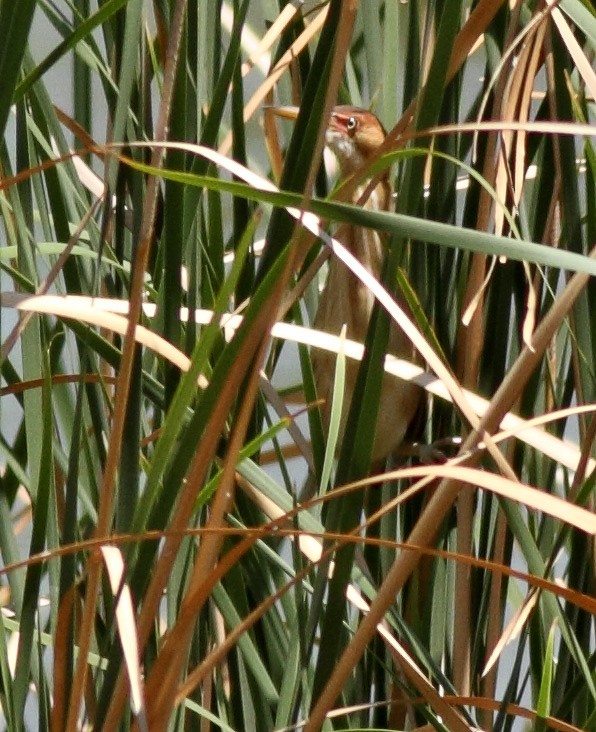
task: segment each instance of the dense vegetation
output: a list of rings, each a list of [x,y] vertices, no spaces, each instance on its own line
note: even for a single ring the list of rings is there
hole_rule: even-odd
[[[1,340],[0,529],[2,622],[0,626],[0,700],[7,729],[276,730],[286,729],[596,730],[594,496],[596,309],[596,214],[595,95],[596,10],[588,0],[311,1],[239,0],[0,0],[0,194]],[[408,300],[409,320],[387,300],[372,319],[344,441],[333,461],[337,419],[323,436],[309,354],[324,248],[337,224],[376,227],[387,234],[386,289]],[[367,176],[389,172],[397,192],[391,212],[380,215],[350,204],[354,180],[337,189],[321,165],[324,127],[336,100],[373,109],[390,133]],[[405,327],[419,355],[414,364],[386,363],[421,384],[427,397],[407,439],[433,449],[395,457],[384,476],[367,479],[389,317]],[[341,395],[346,359],[361,353],[353,343],[327,338],[338,354],[335,387]],[[274,119],[267,106],[299,103],[302,111],[294,125]],[[72,105],[60,107],[49,84],[55,74],[72,88]],[[312,501],[299,501],[308,467],[319,490]],[[36,28],[52,50],[46,55],[33,39]],[[223,327],[222,315],[241,314]]]

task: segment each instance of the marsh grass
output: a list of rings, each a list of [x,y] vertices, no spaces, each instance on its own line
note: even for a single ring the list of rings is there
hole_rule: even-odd
[[[3,562],[0,637],[0,699],[7,729],[274,730],[289,729],[588,730],[596,728],[594,562],[595,303],[596,173],[594,130],[596,15],[588,2],[427,2],[189,2],[2,0],[0,22],[11,38],[0,50],[2,341],[0,544]],[[369,333],[344,445],[335,464],[320,425],[308,348],[321,345],[338,352],[337,393],[347,358],[363,358],[361,345],[310,330],[318,290],[312,264],[322,246],[349,260],[330,236],[342,223],[374,226],[387,234],[386,288],[371,284],[382,305]],[[394,211],[375,215],[349,203],[353,180],[326,196],[333,183],[320,168],[325,115],[336,100],[373,107],[390,133],[367,175],[390,169],[397,191]],[[410,438],[444,451],[443,458],[396,457],[385,475],[368,478],[367,445],[376,410],[374,385],[384,368],[420,384],[428,397]],[[380,340],[387,317],[395,318],[421,354],[415,365],[384,358]],[[45,83],[56,63],[71,69],[72,108],[60,109]],[[42,59],[31,36],[32,21],[48,23],[62,40]],[[271,121],[266,105],[300,103],[302,112],[293,128]],[[307,502],[298,501],[307,466],[324,492]],[[389,295],[398,284],[409,304],[409,321]]]

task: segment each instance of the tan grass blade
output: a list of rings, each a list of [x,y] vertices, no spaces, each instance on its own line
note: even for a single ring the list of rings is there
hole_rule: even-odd
[[[500,638],[487,660],[484,668],[482,672],[484,678],[494,666],[505,647],[514,639],[518,636],[526,624],[539,598],[539,593],[533,588],[520,608],[515,613],[513,617],[504,630]]]
[[[125,567],[123,557],[120,549],[114,546],[104,545],[100,549],[109,579],[111,588],[116,604],[116,621],[124,658],[127,673],[129,678],[131,706],[133,712],[136,716],[141,730],[148,730],[146,718],[146,708],[142,685],[143,685],[139,657],[138,638],[135,613],[130,589],[124,580],[125,576]]]
[[[78,296],[32,296],[15,293],[1,293],[0,306],[14,308],[76,319],[121,333],[125,332],[126,318],[112,313],[125,314],[128,310],[128,301]],[[572,470],[576,470],[581,460],[581,453],[577,446],[569,441],[560,439],[537,427],[552,420],[593,411],[595,405],[586,405],[536,417],[531,420],[525,420],[512,413],[507,413],[499,424],[503,432],[492,437],[495,442],[515,437]],[[337,353],[342,346],[339,337],[294,324],[279,322],[272,327],[271,336]],[[385,362],[385,370],[400,378],[412,381],[439,398],[451,401],[450,393],[441,380],[426,372],[421,367],[388,355]],[[151,348],[182,370],[188,370],[189,358],[163,338],[143,326],[136,326],[136,335],[139,343]],[[482,417],[488,408],[490,402],[467,389],[462,391],[477,417]],[[220,324],[228,341],[242,321],[242,317],[238,315],[226,315],[221,318]],[[346,339],[343,346],[346,357],[361,361],[363,354],[363,344]],[[213,312],[209,310],[196,310],[194,314],[195,322],[205,325],[212,322]],[[156,305],[145,302],[144,311],[146,316],[153,317],[156,313]],[[590,459],[587,464],[587,472],[591,473],[596,467],[596,460]],[[188,320],[189,310],[183,309],[180,314],[181,320]],[[198,385],[204,387],[206,382],[202,376]]]
[[[553,20],[564,42],[576,68],[580,74],[590,93],[593,100],[596,99],[596,73],[594,70],[593,64],[586,56],[583,50],[577,41],[565,17],[561,11],[557,6],[556,0],[545,0],[551,11]]]
[[[322,27],[329,8],[325,6],[284,54],[270,73],[268,77],[261,85],[246,104],[244,110],[244,122],[250,120],[260,105],[264,102],[279,80],[290,67],[293,61],[316,35]],[[219,148],[220,152],[225,155],[231,150],[232,136],[231,131],[224,139]]]

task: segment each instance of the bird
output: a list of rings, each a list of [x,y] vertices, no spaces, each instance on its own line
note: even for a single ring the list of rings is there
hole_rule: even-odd
[[[320,295],[313,325],[316,329],[338,336],[345,325],[347,338],[359,342],[365,341],[375,300],[374,295],[342,262],[332,256],[329,261],[327,280]],[[340,105],[332,108],[325,134],[325,145],[337,158],[340,183],[365,169],[367,163],[385,140],[386,130],[373,112],[354,106]],[[398,449],[418,408],[421,396],[419,387],[385,372],[383,379],[371,461],[373,473],[383,467],[388,457]],[[386,250],[385,236],[377,231],[354,225],[343,225],[336,236],[341,242],[376,279],[380,279]],[[317,396],[322,402],[323,428],[328,434],[336,360],[336,354],[313,348],[311,359]],[[346,363],[345,388],[338,444],[340,450],[355,387],[359,362],[349,359]],[[392,194],[388,171],[381,177],[363,205],[367,210],[384,211],[390,209]],[[393,321],[391,323],[387,352],[399,358],[414,358],[413,346]],[[370,177],[357,185],[351,196],[351,202],[357,204],[370,183]],[[280,115],[286,117],[296,117],[298,108],[284,107]]]

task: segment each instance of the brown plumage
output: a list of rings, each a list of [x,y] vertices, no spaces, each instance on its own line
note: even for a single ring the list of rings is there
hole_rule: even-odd
[[[365,340],[375,299],[368,289],[338,260],[332,257],[329,263],[327,282],[321,294],[314,324],[316,328],[337,336],[345,323],[348,338],[360,342]],[[341,104],[333,109],[326,132],[326,146],[337,156],[341,180],[361,171],[369,159],[384,141],[386,133],[376,116],[367,110]],[[385,373],[383,380],[372,460],[374,470],[380,469],[384,461],[401,443],[420,402],[420,391],[418,387]],[[380,278],[385,252],[385,238],[376,231],[356,226],[343,225],[338,235],[339,239],[351,252],[376,278]],[[325,351],[314,349],[311,355],[318,397],[323,400],[322,412],[324,427],[328,431],[336,359],[335,355]],[[348,359],[346,365],[345,393],[340,430],[340,448],[360,363]],[[388,175],[384,175],[363,206],[371,210],[388,210],[391,199],[391,190]],[[389,334],[388,353],[406,359],[414,358],[413,346],[394,324]],[[270,110],[280,117],[295,119],[298,113],[298,107],[275,107]],[[369,180],[365,180],[353,193],[352,202],[357,203],[368,186]],[[311,493],[315,487],[313,483],[303,495]]]
[[[327,282],[321,294],[314,324],[316,328],[337,335],[345,323],[348,338],[360,342],[365,340],[374,302],[374,296],[340,261],[332,257],[330,261]],[[326,144],[337,157],[342,180],[361,168],[385,139],[385,131],[375,115],[365,110],[349,106],[338,106],[333,110],[326,134]],[[401,443],[407,428],[415,413],[420,399],[419,388],[385,373],[383,381],[372,460],[377,465],[385,460]],[[351,252],[376,278],[380,278],[385,252],[385,239],[376,231],[355,226],[344,226],[340,232],[340,240]],[[317,395],[324,400],[323,413],[324,427],[328,429],[336,356],[327,352],[314,350],[312,356]],[[346,366],[345,392],[340,433],[340,445],[354,389],[359,363],[348,359]],[[392,192],[386,175],[377,185],[364,205],[368,210],[388,210]],[[391,326],[387,352],[402,358],[413,358],[413,350],[409,341],[396,326]],[[353,202],[358,202],[367,186],[367,180],[353,193]]]

